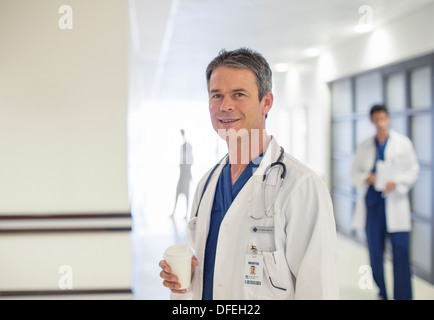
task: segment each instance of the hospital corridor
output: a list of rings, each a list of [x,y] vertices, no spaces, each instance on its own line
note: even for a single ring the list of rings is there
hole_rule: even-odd
[[[0,0],[0,300],[173,300],[177,299],[228,300],[434,300],[434,36],[434,0],[91,0]],[[171,273],[171,268],[188,280],[185,295],[170,292],[184,290]],[[170,254],[167,249],[176,244],[188,244],[188,249]]]

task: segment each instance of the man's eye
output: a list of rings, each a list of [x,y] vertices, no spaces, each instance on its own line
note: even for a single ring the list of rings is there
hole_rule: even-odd
[[[245,95],[242,93],[235,93],[235,96],[238,98],[242,97]]]
[[[212,94],[212,99],[215,100],[215,99],[219,99],[223,96],[220,94],[214,94],[213,96]]]

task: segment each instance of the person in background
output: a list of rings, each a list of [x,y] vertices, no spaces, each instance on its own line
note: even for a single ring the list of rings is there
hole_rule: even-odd
[[[185,220],[188,216],[189,198],[190,183],[192,179],[191,170],[193,159],[192,147],[190,143],[185,139],[185,133],[184,128],[180,130],[183,140],[183,144],[181,145],[180,166],[180,174],[177,186],[177,189],[175,198],[175,202],[172,214],[171,213],[171,218],[175,218],[174,217],[179,196],[184,193],[186,200],[186,209]]]
[[[409,233],[411,229],[411,213],[409,199],[409,192],[419,175],[419,164],[412,143],[408,137],[389,129],[390,118],[387,108],[383,105],[374,105],[370,111],[370,118],[376,129],[376,135],[366,140],[357,146],[351,170],[351,177],[354,185],[361,190],[356,206],[353,219],[353,229],[365,229],[370,261],[374,280],[379,289],[378,299],[388,299],[385,282],[384,273],[383,257],[386,236],[390,239],[393,253],[394,299],[405,300],[412,299],[412,291],[409,252]]]

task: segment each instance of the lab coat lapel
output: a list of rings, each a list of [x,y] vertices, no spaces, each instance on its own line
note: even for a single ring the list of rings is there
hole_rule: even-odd
[[[210,221],[210,217],[215,195],[216,188],[219,177],[227,161],[227,157],[225,157],[220,163],[219,167],[214,171],[206,189],[204,195],[203,193],[202,201],[199,208],[198,217],[202,218],[200,225],[205,230],[204,234],[208,234],[209,225]]]
[[[368,144],[364,149],[365,157],[364,164],[364,168],[367,172],[371,172],[371,171],[374,167],[377,155],[376,138],[374,135],[373,137],[371,137]]]
[[[203,261],[205,249],[206,240],[208,236],[210,220],[211,213],[214,200],[217,183],[222,170],[226,163],[227,157],[225,157],[220,163],[219,167],[212,174],[211,178],[208,184],[199,207],[197,224],[196,229],[196,233],[201,236],[196,238],[195,245],[198,255],[198,259]]]
[[[269,166],[273,163],[276,162],[280,155],[280,145],[279,145],[274,137],[271,137],[271,140],[269,145],[260,164],[260,165],[255,173],[255,175],[259,176],[263,177],[262,176],[267,168]]]
[[[386,147],[384,153],[385,151],[385,161],[389,163],[393,163],[394,162],[394,158],[393,155],[396,154],[395,149],[396,146],[395,141],[395,135],[393,130],[389,130],[389,135]]]

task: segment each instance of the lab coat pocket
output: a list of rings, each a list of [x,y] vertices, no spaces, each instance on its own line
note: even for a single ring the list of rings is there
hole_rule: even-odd
[[[291,273],[286,260],[283,250],[280,250],[272,252],[262,252],[264,262],[264,266],[263,270],[264,274],[264,281],[263,289],[258,292],[258,299],[289,299],[293,298],[293,287]]]

